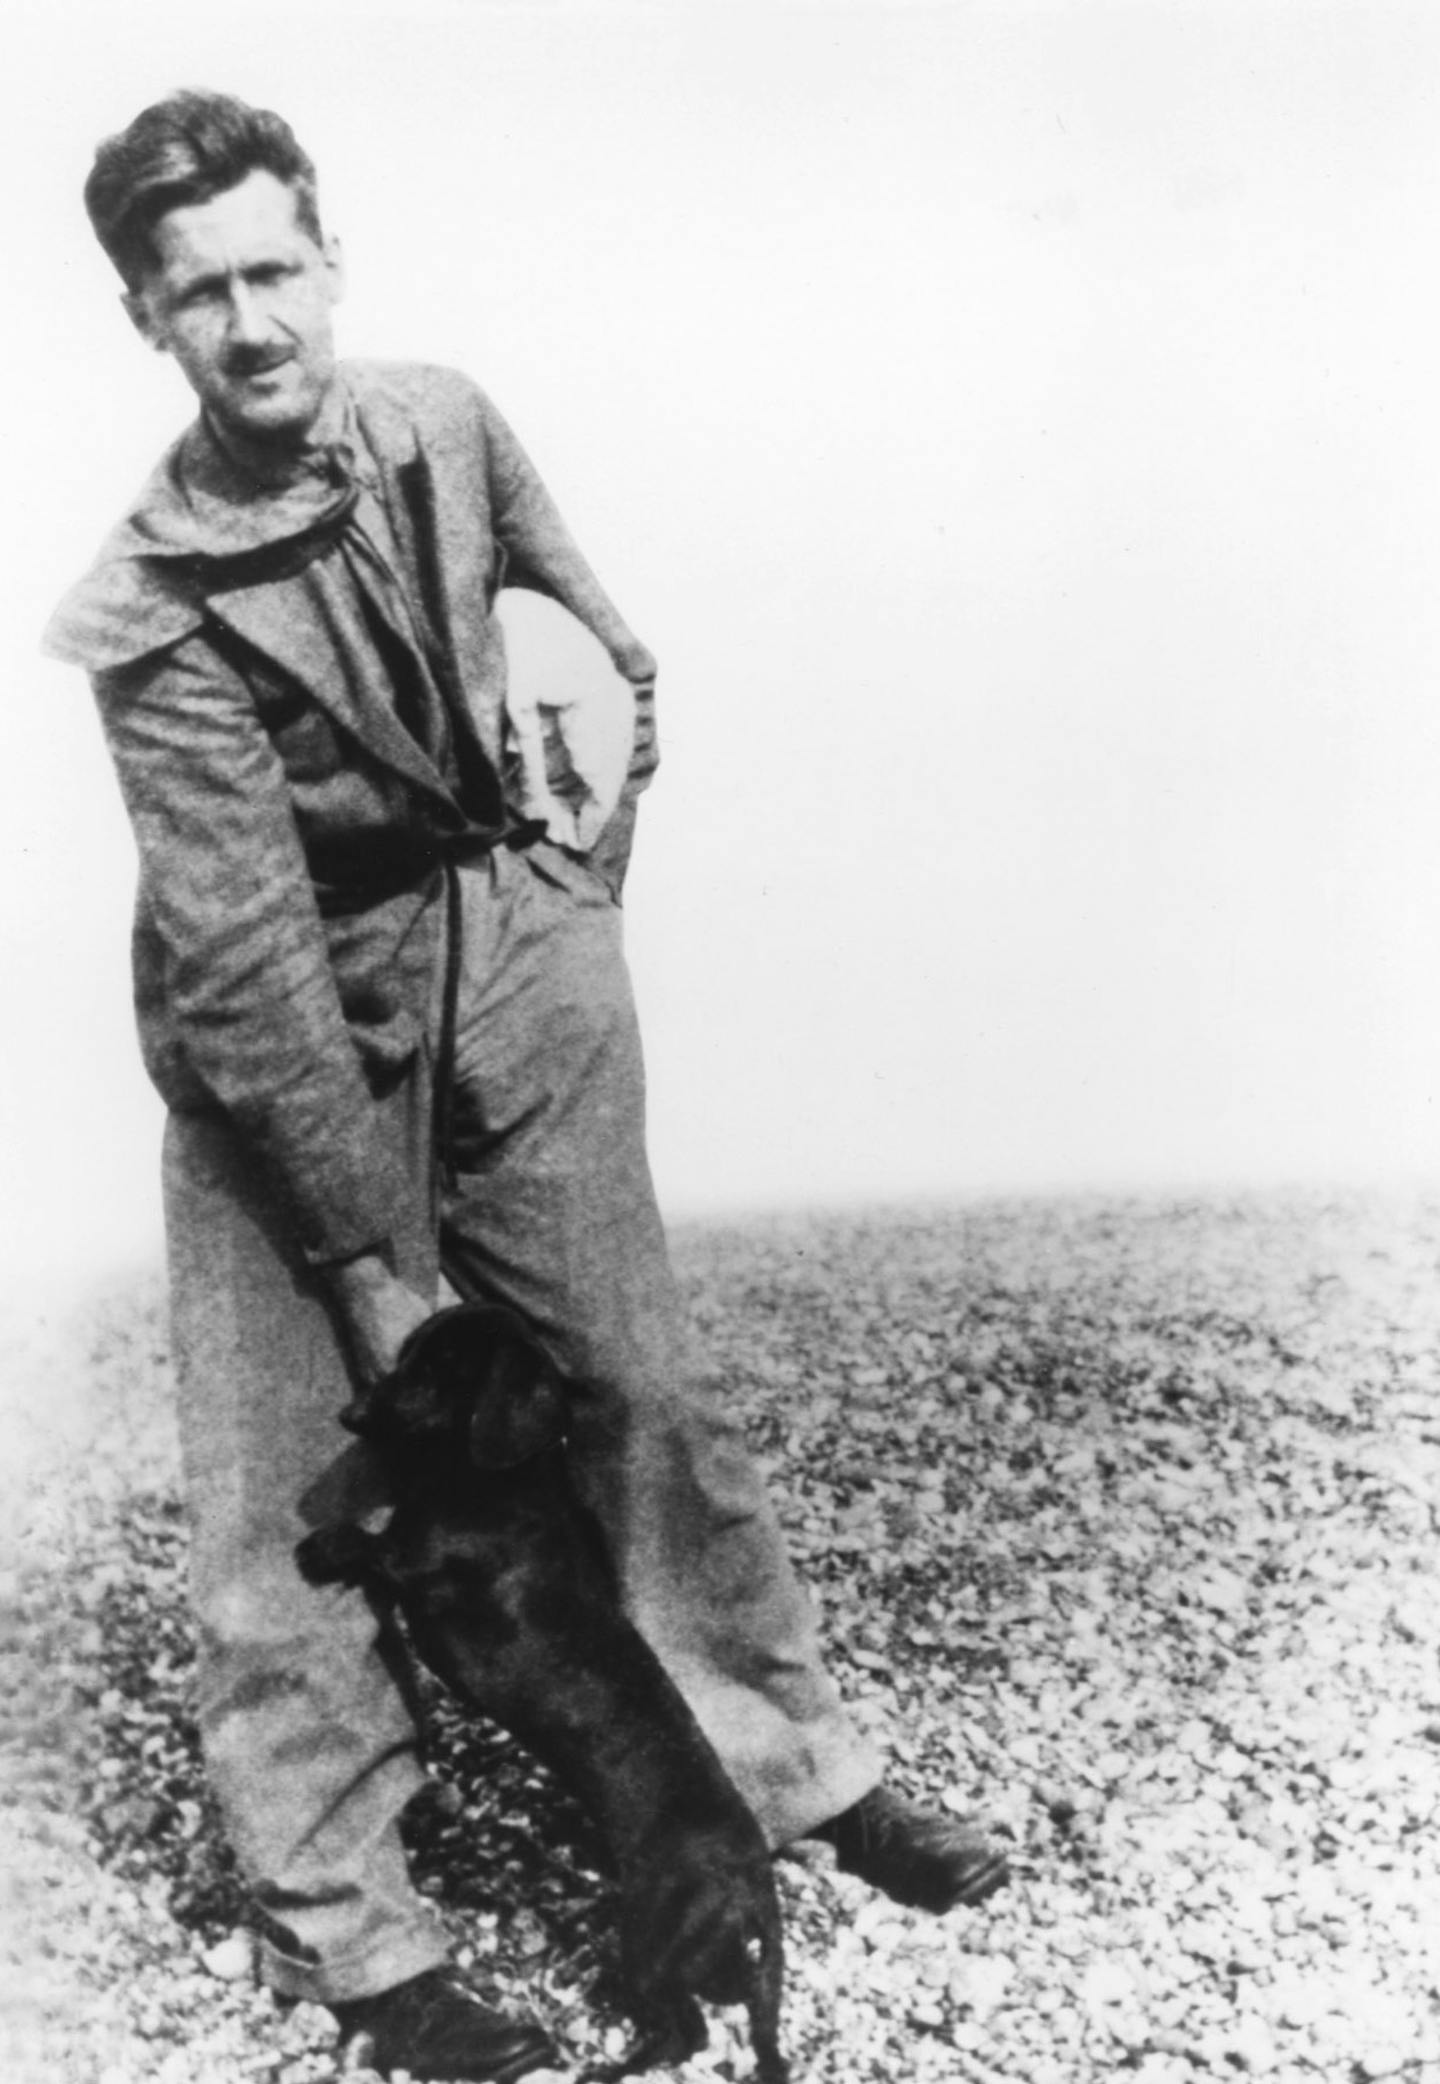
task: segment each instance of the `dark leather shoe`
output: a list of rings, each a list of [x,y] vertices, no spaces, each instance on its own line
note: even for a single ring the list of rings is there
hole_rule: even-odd
[[[939,1914],[959,1905],[976,1905],[1005,1885],[1010,1873],[1005,1854],[983,1835],[945,1815],[919,1809],[880,1786],[838,1816],[807,1834],[835,1845],[839,1869],[855,1875],[899,1903]]]
[[[561,2065],[556,2046],[536,2023],[512,2019],[489,2007],[456,1976],[437,1967],[379,1994],[328,2006],[340,2024],[342,2045],[383,2077],[401,2069],[417,2080],[445,2080],[445,2084],[511,2084],[536,2070]]]

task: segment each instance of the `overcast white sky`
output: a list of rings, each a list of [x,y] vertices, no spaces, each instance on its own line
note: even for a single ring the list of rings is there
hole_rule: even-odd
[[[320,164],[323,207],[350,260],[342,347],[464,365],[511,418],[629,620],[660,656],[664,770],[647,805],[626,909],[650,1059],[656,1175],[670,1210],[975,1190],[1342,1178],[1440,1171],[1439,414],[1436,379],[1440,12],[1284,5],[521,4],[33,7],[11,4],[0,110],[7,220],[6,762],[0,781],[7,1073],[1,1098],[13,1264],[153,1250],[158,1119],[131,1040],[126,945],[133,854],[81,677],[36,656],[42,620],[189,409],[178,376],[131,337],[77,201],[95,140],[175,84],[222,85],[285,112]]]

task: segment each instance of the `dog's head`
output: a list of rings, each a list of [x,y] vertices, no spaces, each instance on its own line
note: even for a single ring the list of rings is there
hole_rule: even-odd
[[[472,1467],[483,1474],[512,1468],[562,1444],[567,1429],[568,1407],[563,1378],[517,1316],[501,1308],[468,1302],[437,1313],[408,1337],[392,1375],[375,1389],[357,1398],[341,1416],[346,1427],[379,1446],[411,1451],[445,1447],[464,1454]]]

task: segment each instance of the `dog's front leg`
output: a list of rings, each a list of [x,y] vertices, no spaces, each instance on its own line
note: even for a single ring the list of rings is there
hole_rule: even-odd
[[[381,1575],[385,1543],[383,1537],[369,1532],[355,1523],[346,1522],[314,1530],[296,1545],[295,1559],[302,1576],[312,1585],[341,1584],[355,1588]]]

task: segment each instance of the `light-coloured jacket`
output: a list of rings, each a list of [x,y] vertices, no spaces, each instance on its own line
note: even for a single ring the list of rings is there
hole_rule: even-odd
[[[608,601],[507,425],[476,386],[454,372],[416,365],[342,364],[351,423],[347,463],[379,495],[446,679],[469,765],[445,775],[403,724],[342,587],[317,583],[327,544],[344,522],[341,482],[277,495],[237,483],[201,422],[182,437],[48,628],[46,648],[89,669],[140,853],[135,949],[136,1011],[147,1068],[172,1108],[224,1110],[254,1143],[292,1210],[304,1254],[323,1264],[385,1241],[388,1197],[371,1096],[411,1058],[429,1017],[441,947],[445,856],[499,842],[537,814],[561,841],[593,840],[587,859],[619,895],[638,797],[654,770],[653,661]],[[634,693],[628,763],[614,810],[584,793],[596,735],[584,719],[557,715],[511,714],[496,594],[515,583],[550,595],[596,637]]]

